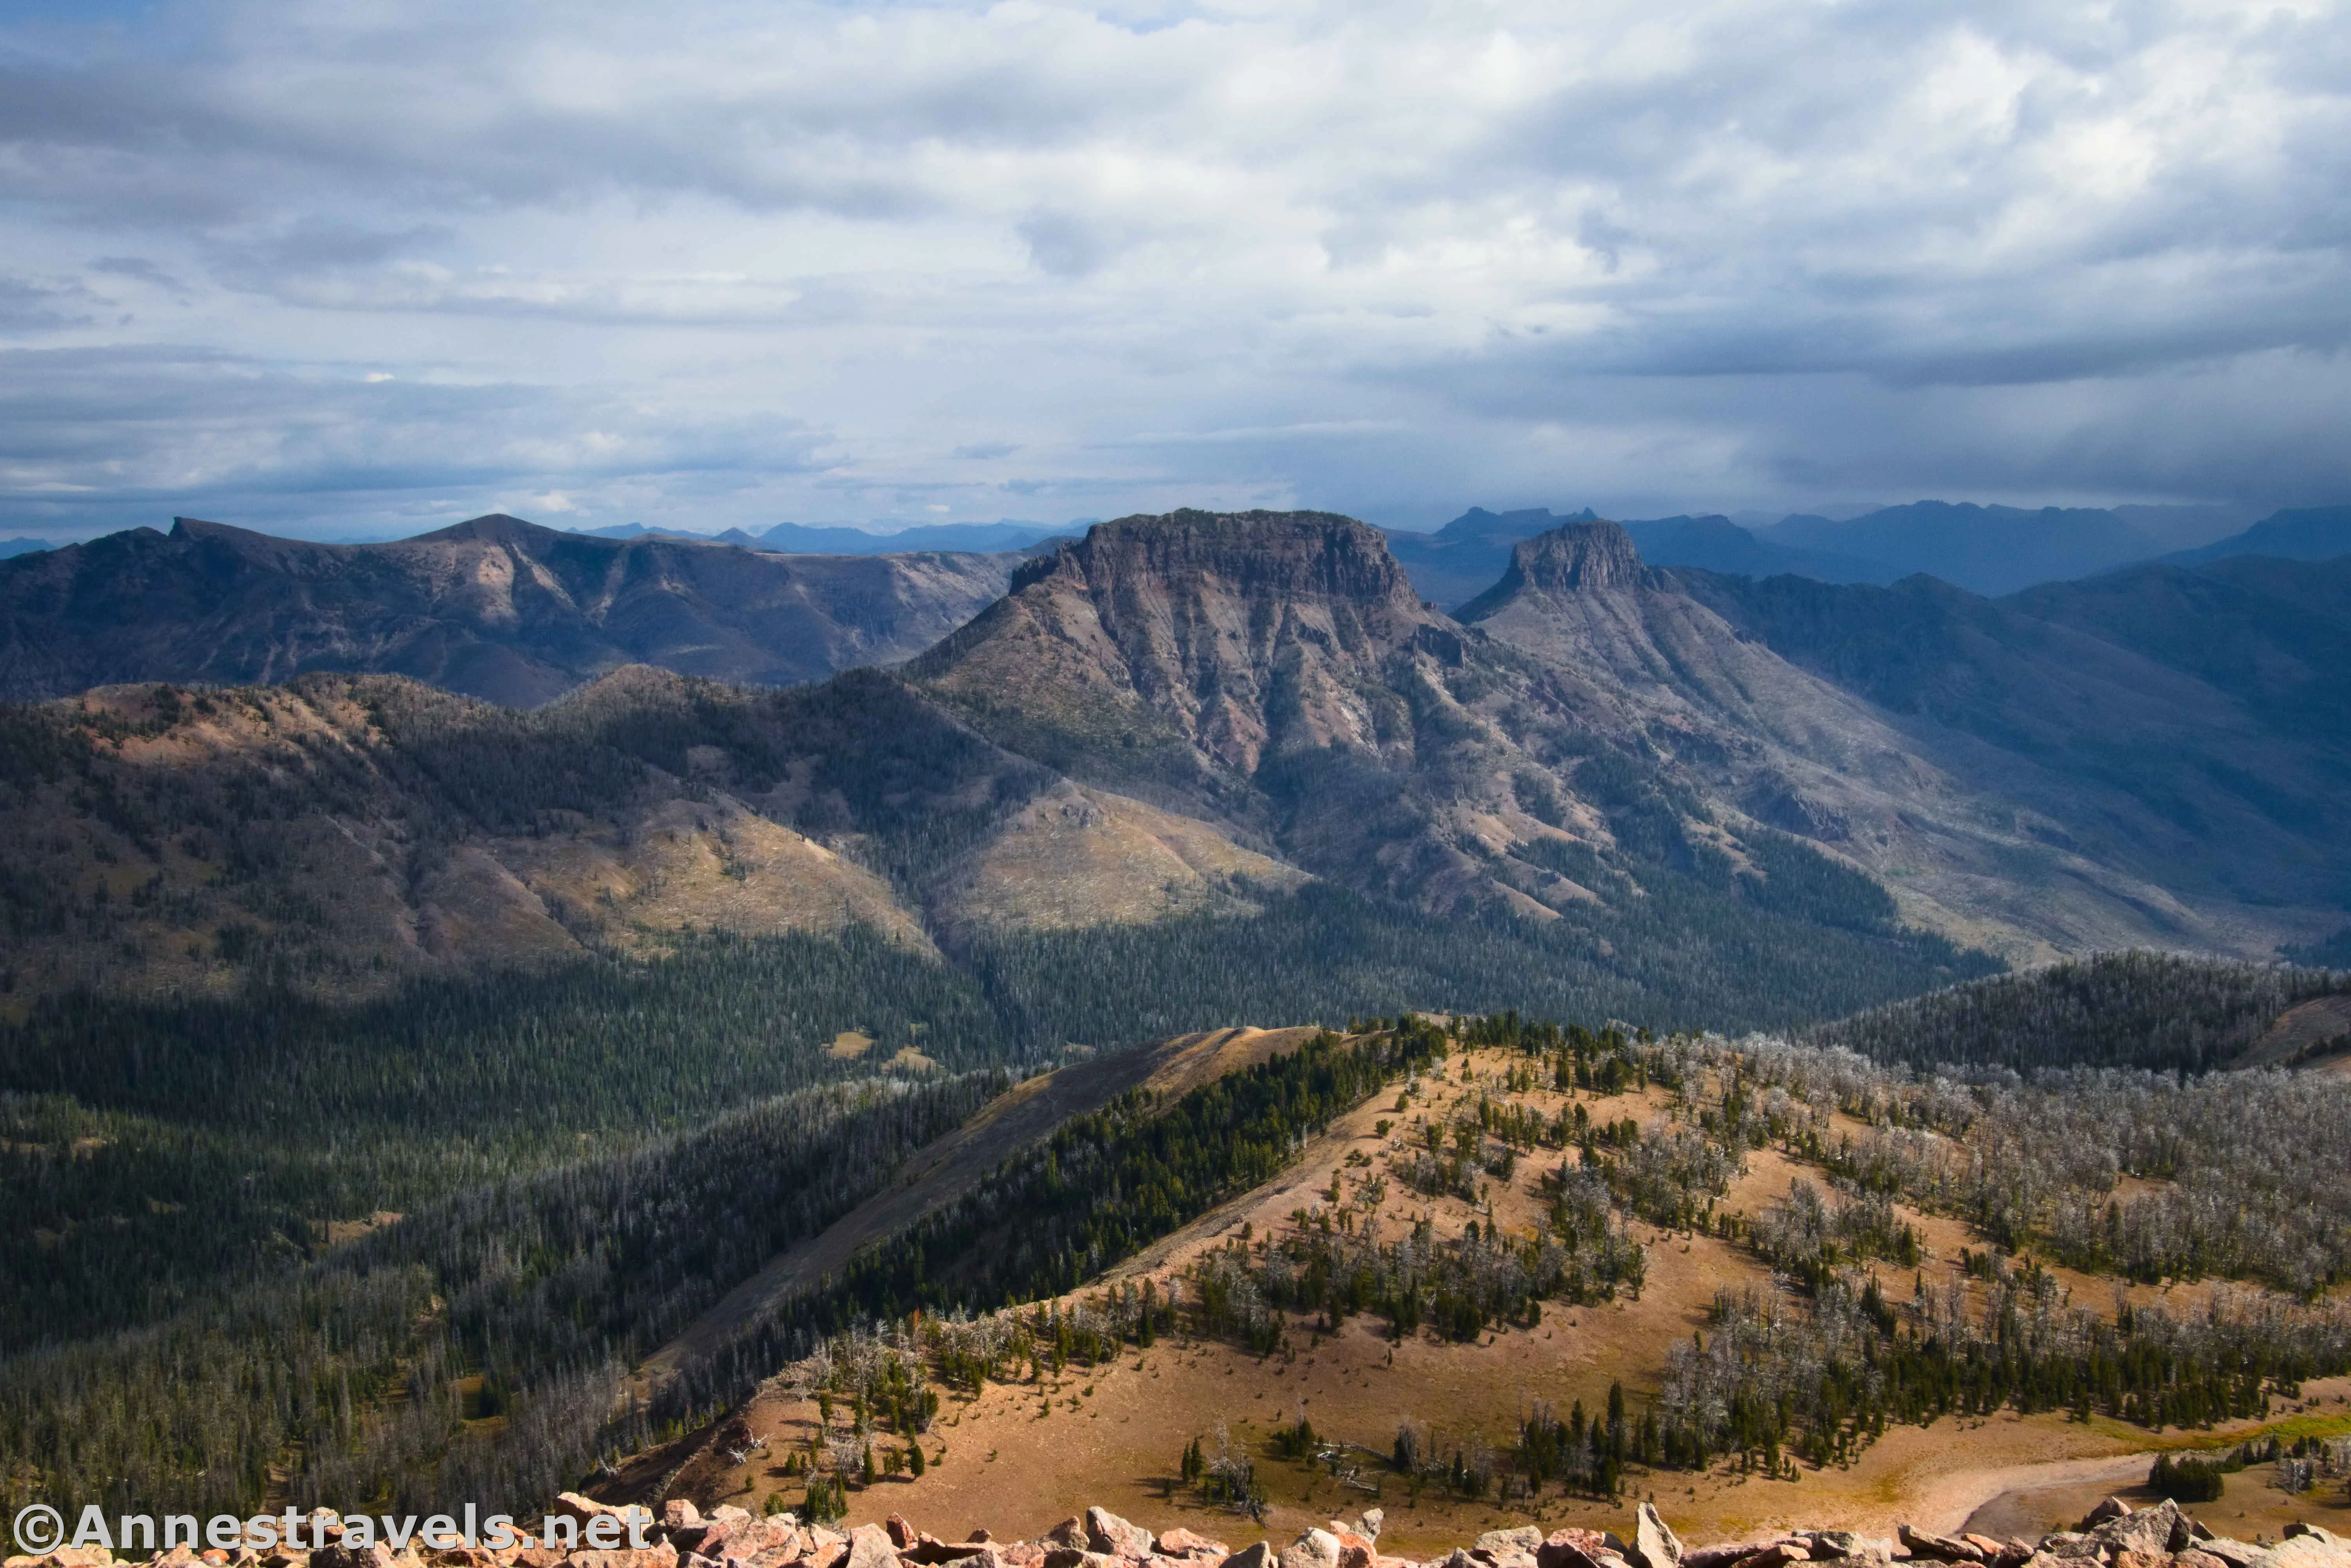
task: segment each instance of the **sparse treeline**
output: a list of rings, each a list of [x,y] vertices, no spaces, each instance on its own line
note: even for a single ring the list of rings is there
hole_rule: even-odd
[[[2093,956],[2017,975],[1987,977],[1896,1001],[1801,1033],[1805,1043],[1851,1050],[1877,1061],[1930,1068],[1945,1064],[2006,1067],[2018,1071],[2080,1066],[2202,1072],[2228,1065],[2288,1008],[2315,997],[2351,991],[2351,972],[2186,957],[2139,950]]]
[[[643,1439],[641,1418],[612,1424],[620,1373],[786,1244],[820,1229],[887,1179],[908,1154],[956,1124],[1004,1083],[976,1074],[913,1083],[872,1081],[787,1095],[615,1157],[592,1158],[447,1198],[265,1288],[230,1291],[146,1329],[17,1355],[0,1366],[0,1477],[23,1501],[248,1512],[260,1500],[269,1468],[296,1456],[290,1484],[297,1502],[384,1500],[414,1508],[452,1496],[528,1508],[578,1479],[605,1445]],[[496,1440],[468,1436],[466,1418],[507,1417]]]
[[[1463,1035],[1524,1053],[1507,1087],[1660,1085],[1675,1091],[1678,1123],[1552,1114],[1481,1095],[1391,1163],[1391,1175],[1441,1168],[1492,1176],[1510,1150],[1576,1145],[1577,1159],[1535,1177],[1554,1198],[1553,1234],[1507,1238],[1473,1218],[1457,1239],[1438,1241],[1422,1223],[1394,1241],[1381,1238],[1382,1172],[1345,1173],[1281,1235],[1228,1241],[1193,1268],[1191,1322],[1263,1354],[1366,1310],[1386,1317],[1389,1330],[1464,1341],[1491,1327],[1539,1322],[1542,1300],[1585,1301],[1592,1281],[1555,1267],[1566,1230],[1620,1238],[1625,1212],[1743,1242],[1781,1273],[1782,1290],[1720,1294],[1710,1331],[1672,1349],[1661,1394],[1648,1409],[1610,1424],[1544,1411],[1522,1418],[1516,1447],[1496,1451],[1466,1434],[1448,1446],[1409,1429],[1398,1441],[1416,1477],[1473,1495],[1522,1495],[1555,1479],[1573,1490],[1614,1490],[1626,1464],[1692,1469],[1726,1460],[1770,1474],[1845,1461],[1891,1426],[2008,1408],[2105,1416],[2158,1428],[2260,1416],[2310,1378],[2351,1370],[2351,1311],[2224,1287],[2208,1309],[2183,1314],[2150,1306],[2098,1312],[2067,1299],[2026,1248],[2110,1270],[2116,1259],[2069,1240],[2085,1199],[2164,1151],[2164,1181],[2191,1190],[2192,1202],[2154,1185],[2099,1233],[2138,1236],[2203,1220],[2232,1241],[2194,1254],[2241,1265],[2216,1270],[2296,1286],[2313,1236],[2341,1234],[2351,1155],[2331,1133],[2351,1113],[2351,1082],[2312,1074],[2233,1073],[2185,1082],[2161,1074],[2069,1071],[2025,1082],[1996,1070],[1972,1083],[1913,1078],[1845,1051],[1769,1042],[1588,1037],[1492,1018],[1461,1025]],[[1830,1172],[1745,1221],[1714,1214],[1712,1204],[1752,1150],[1773,1141]],[[1994,1232],[1991,1245],[1925,1272],[1921,1239],[1891,1198],[1962,1212]],[[1877,1140],[1941,1149],[1932,1166],[1896,1166]],[[1420,1188],[1477,1202],[1480,1175],[1423,1184]],[[1875,1124],[1858,1138],[1837,1132],[1838,1113]],[[2260,1155],[2283,1143],[2296,1151],[2283,1165]]]
[[[2351,1278],[2351,1149],[2341,1130],[2351,1124],[2351,1080],[2327,1073],[2262,1071],[2215,1073],[2194,1079],[2117,1069],[2042,1072],[2028,1082],[1997,1069],[1961,1079],[1914,1075],[1836,1050],[1750,1043],[1734,1057],[1740,1081],[1782,1105],[1779,1117],[1792,1150],[1821,1160],[1851,1191],[1894,1195],[1969,1218],[2001,1248],[2040,1247],[2055,1260],[2143,1281],[2220,1277],[2254,1280],[2304,1297]],[[1871,1124],[1859,1134],[1828,1134],[1823,1114],[1839,1109]]]
[[[1291,1051],[1218,1078],[1164,1104],[1148,1090],[1134,1090],[1013,1155],[968,1192],[890,1239],[859,1252],[829,1287],[787,1302],[707,1361],[687,1367],[666,1391],[655,1416],[674,1419],[723,1406],[825,1335],[862,1321],[896,1318],[916,1309],[987,1308],[1069,1291],[1219,1202],[1278,1175],[1307,1138],[1383,1084],[1442,1053],[1444,1039],[1432,1025],[1408,1018],[1368,1036],[1347,1040],[1325,1030]]]
[[[1875,1275],[1840,1270],[1821,1281],[1801,1308],[1764,1291],[1722,1292],[1715,1301],[1711,1336],[1672,1347],[1656,1407],[1659,1461],[1680,1468],[1699,1468],[1725,1456],[1770,1475],[1798,1458],[1817,1466],[1845,1461],[1892,1425],[1929,1425],[1945,1415],[1980,1415],[2005,1408],[2108,1416],[2149,1427],[2196,1427],[2267,1414],[2272,1396],[2296,1398],[2303,1380],[2351,1370],[2351,1312],[2314,1312],[2270,1299],[2219,1295],[2209,1309],[2176,1316],[2158,1306],[2126,1309],[2112,1319],[2064,1302],[2052,1277],[2034,1265],[2012,1270],[1996,1258],[1984,1271],[1980,1307],[1960,1284],[1917,1281],[1913,1299],[1896,1303]]]

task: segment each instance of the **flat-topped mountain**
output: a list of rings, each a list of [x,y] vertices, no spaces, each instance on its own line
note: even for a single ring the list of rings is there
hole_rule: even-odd
[[[537,705],[623,664],[649,662],[692,674],[767,685],[813,680],[853,665],[897,661],[930,645],[1001,592],[1015,557],[941,554],[872,557],[788,556],[666,536],[610,540],[553,530],[496,514],[396,543],[333,545],[291,540],[183,517],[168,535],[142,528],[0,563],[0,697],[32,701],[124,681],[160,680],[227,685],[281,681],[308,671],[402,673],[455,691],[517,706]]]
[[[1152,763],[1182,762],[1212,774],[1249,776],[1271,752],[1334,746],[1376,748],[1381,742],[1373,715],[1347,695],[1442,617],[1426,610],[1374,528],[1330,513],[1181,513],[1112,521],[1019,570],[1008,596],[909,667],[914,677],[1057,755],[1068,747],[1116,757],[1153,741]],[[1189,756],[1167,757],[1170,742]]]

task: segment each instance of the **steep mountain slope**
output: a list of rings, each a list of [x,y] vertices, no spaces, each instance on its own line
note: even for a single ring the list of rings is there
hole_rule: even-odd
[[[337,997],[373,994],[416,976],[662,949],[681,932],[835,935],[854,925],[934,957],[932,933],[956,937],[1254,909],[1241,890],[1295,888],[1299,873],[1165,812],[1102,789],[1081,790],[990,745],[889,677],[860,672],[815,687],[758,693],[633,666],[533,713],[518,713],[384,676],[303,675],[287,685],[192,694],[162,686],[102,688],[70,703],[0,711],[0,928],[11,940],[0,988],[20,998],[85,986],[135,994],[233,994],[249,979]]]
[[[1627,681],[1626,669],[1668,666],[1674,660],[1625,644],[1642,595],[1660,592],[1619,528],[1585,522],[1520,545],[1510,577],[1464,616],[1498,617],[1513,637],[1453,621],[1422,604],[1374,529],[1325,513],[1180,514],[1106,523],[1019,573],[1008,598],[908,667],[908,674],[1005,746],[1082,779],[1191,810],[1321,876],[1437,911],[1489,910],[1570,930],[1604,951],[1630,939],[1628,922],[1659,924],[1643,941],[1718,941],[1767,920],[1865,941],[1890,934],[1895,905],[1870,882],[1758,819],[1740,797],[1816,837],[1834,836],[1835,808],[1813,809],[1784,774],[1733,758],[1762,755],[1733,721]],[[1564,590],[1611,608],[1593,636],[1544,633],[1546,596]],[[1719,622],[1705,616],[1696,641],[1739,646]],[[1819,685],[1779,667],[1782,682],[1816,697]],[[1771,704],[1760,695],[1742,703],[1741,721],[1754,721]],[[1975,935],[1970,920],[1941,909],[1937,924]]]
[[[2340,645],[2342,575],[2322,568],[2287,574],[2249,561],[2188,573],[2151,567],[1991,601],[1924,577],[1886,588],[1676,572],[1678,585],[1742,634],[1870,704],[1896,726],[1913,751],[1980,793],[2022,811],[2031,835],[2215,907],[2214,918],[2247,920],[2282,941],[2297,928],[2262,908],[2341,909],[2351,897],[2351,839],[2333,809],[2351,768],[2341,742],[2340,699],[2319,674]]]
[[[1574,520],[1589,520],[1595,515],[1588,508],[1578,514],[1554,516],[1548,508],[1520,509],[1498,514],[1480,507],[1474,507],[1431,534],[1395,528],[1386,531],[1387,545],[1426,601],[1447,609],[1465,602],[1489,587],[1507,564],[1510,549],[1520,540]]]
[[[1426,600],[1451,611],[1485,591],[1506,569],[1516,542],[1571,523],[1595,520],[1589,507],[1580,514],[1554,515],[1545,507],[1498,513],[1476,507],[1432,534],[1387,530],[1388,546]],[[1766,539],[1720,516],[1685,516],[1620,523],[1652,565],[1687,565],[1756,575],[1792,572],[1832,581],[1888,581],[1900,573],[1877,562]]]
[[[607,540],[558,532],[496,514],[397,543],[340,546],[292,541],[183,517],[168,536],[145,528],[0,563],[0,697],[34,701],[116,682],[160,680],[225,685],[283,680],[308,670],[406,674],[447,689],[520,706],[540,703],[627,663],[651,663],[694,674],[773,685],[811,680],[852,665],[893,662],[930,644],[1001,592],[1012,559],[988,556],[789,557],[664,536]]]
[[[2046,507],[2037,509],[1926,500],[1887,507],[1838,523],[1818,517],[1791,517],[1768,532],[1767,542],[1838,553],[1888,564],[1890,578],[1923,571],[1980,593],[2004,593],[2038,582],[2073,578],[2150,558],[2161,551],[2157,541],[2105,509]]]
[[[2283,510],[2220,540],[2165,558],[2173,565],[2192,566],[2238,556],[2262,556],[2301,560],[2323,560],[2351,554],[2351,507]]]
[[[1647,562],[1656,566],[1690,566],[1756,576],[1790,572],[1830,581],[1882,581],[1896,574],[1881,563],[1827,551],[1802,549],[1766,539],[1719,515],[1626,521],[1622,525]]]
[[[1573,676],[1573,713],[1587,730],[1613,737],[1629,751],[1656,753],[1721,822],[1752,820],[1832,846],[1894,888],[1908,918],[2021,957],[2134,944],[2236,946],[2237,938],[2165,891],[2160,879],[2070,852],[2063,820],[2026,812],[1917,743],[1869,692],[1850,691],[1782,656],[1687,589],[1691,580],[1753,585],[1747,579],[1645,568],[1622,530],[1598,522],[1575,526],[1521,543],[1502,582],[1460,612],[1473,629]],[[1827,586],[1783,576],[1768,583],[1792,593]]]

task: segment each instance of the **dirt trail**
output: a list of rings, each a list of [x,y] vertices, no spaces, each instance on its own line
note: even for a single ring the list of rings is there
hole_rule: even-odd
[[[2144,1481],[2151,1460],[2147,1453],[2131,1452],[2117,1455],[1959,1471],[1924,1489],[1914,1505],[1924,1528],[1938,1533],[1978,1532],[2000,1538],[2040,1533],[2040,1527],[2028,1520],[2022,1500],[2024,1494],[2052,1488],[2091,1485],[2110,1492]]]

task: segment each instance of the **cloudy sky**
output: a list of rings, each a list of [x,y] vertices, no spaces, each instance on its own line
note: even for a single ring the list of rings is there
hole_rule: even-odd
[[[2010,501],[2351,501],[2351,20],[2341,5],[2051,0],[1654,0],[856,5],[383,0],[277,4],[0,0],[0,532],[74,537],[187,513],[320,537],[406,533],[496,507],[565,526],[1078,517],[1184,505],[1309,505],[1427,527],[1471,504],[1592,506],[1621,515],[1938,497]]]

